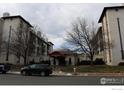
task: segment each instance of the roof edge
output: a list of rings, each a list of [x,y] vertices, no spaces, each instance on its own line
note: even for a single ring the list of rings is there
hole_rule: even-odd
[[[30,23],[21,16],[20,15],[17,15],[13,16],[2,17],[0,18],[6,19],[11,18],[15,18],[19,17],[20,18],[25,22],[31,27],[33,27]]]
[[[112,6],[110,7],[104,7],[101,15],[98,21],[98,23],[100,23],[107,9],[111,9],[120,8],[124,8],[124,6]]]

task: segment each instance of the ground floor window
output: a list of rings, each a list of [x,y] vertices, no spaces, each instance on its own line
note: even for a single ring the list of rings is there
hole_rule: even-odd
[[[71,58],[69,58],[69,65],[71,65]]]
[[[80,59],[78,57],[78,62],[80,62]]]

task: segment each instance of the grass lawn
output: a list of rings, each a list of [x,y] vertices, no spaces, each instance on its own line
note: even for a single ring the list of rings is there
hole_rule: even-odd
[[[99,65],[92,65],[94,66],[88,65],[87,66],[85,65],[83,66],[76,66],[76,69],[77,72],[81,72],[84,73],[82,72],[86,73],[84,72],[95,73],[95,72],[98,73],[117,73],[124,72],[124,66],[113,66]],[[62,66],[64,67],[60,66],[56,66],[55,69],[56,70],[60,70],[60,69],[65,72],[73,72],[73,69],[75,66],[64,66],[66,67]]]

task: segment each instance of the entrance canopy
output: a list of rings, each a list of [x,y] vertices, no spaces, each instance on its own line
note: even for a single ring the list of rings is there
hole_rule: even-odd
[[[49,56],[54,57],[65,57],[71,55],[75,55],[77,54],[69,50],[60,50],[58,51],[53,51],[53,52],[49,54]]]
[[[49,56],[54,57],[65,57],[66,55],[61,52],[57,51],[55,51],[51,53],[50,52]]]

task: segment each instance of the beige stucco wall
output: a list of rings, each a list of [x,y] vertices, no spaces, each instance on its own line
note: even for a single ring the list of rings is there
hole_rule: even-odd
[[[21,19],[19,18],[13,18],[11,19],[7,19],[2,22],[4,22],[2,28],[3,28],[2,32],[3,30],[3,36],[2,37],[4,41],[8,42],[9,33],[10,27],[10,25],[12,29],[11,30],[11,37],[14,37],[15,36],[15,32],[13,31],[18,31],[20,27],[20,30],[24,30],[28,28],[30,26]],[[50,60],[48,59],[52,60],[54,59],[50,59],[47,53],[47,46],[45,43],[45,53],[42,55],[37,55],[37,49],[35,49],[35,54],[31,54],[33,55],[27,58],[27,60],[28,62],[33,60],[33,58],[35,62],[43,61]],[[17,57],[12,54],[9,54],[9,61],[6,61],[6,51],[4,53],[3,51],[0,57],[0,62],[3,63],[7,63],[18,64],[17,61],[18,61]],[[20,60],[20,64],[23,64],[24,62],[24,60],[21,56]],[[38,44],[37,39],[36,37],[36,45],[35,43],[36,47],[40,47]],[[20,26],[21,22],[23,24],[21,28]],[[6,48],[4,49],[6,50]]]
[[[1,46],[2,42],[2,38],[3,30],[2,29],[3,25],[3,21],[4,20],[0,19],[0,57],[1,55],[1,50],[2,44]]]
[[[84,60],[89,60],[89,59],[86,55],[82,54],[79,54],[75,55],[70,55],[66,56],[65,60],[67,61],[67,65],[69,65],[69,60],[71,57],[71,65],[75,65],[79,62],[83,61]]]
[[[104,42],[108,43],[107,29],[108,29],[106,24],[106,20],[107,20],[106,16],[104,16],[102,21],[102,25],[103,37]],[[109,52],[108,54],[108,48],[107,43],[105,47],[104,45],[104,52],[103,50],[104,54],[103,56],[104,58],[105,63],[106,62],[107,65],[109,61],[109,54],[108,56]],[[106,15],[106,14],[105,13],[105,15]]]
[[[21,22],[20,18],[14,18],[10,19],[5,19],[3,22],[3,30],[2,28],[3,33],[2,40],[8,42],[10,27],[11,25],[11,37],[10,38],[14,37],[15,36],[15,32],[13,31],[18,31],[18,29],[20,25],[20,20]],[[0,57],[0,62],[3,63],[8,63],[17,64],[18,59],[17,58],[15,55],[9,53],[9,55],[8,60],[10,61],[6,61],[6,46],[4,46],[5,50],[4,53],[3,51]],[[20,63],[21,64],[23,64],[24,61],[22,57],[21,56]],[[24,29],[27,25],[24,21],[23,24]],[[11,38],[10,41],[11,43]]]
[[[69,65],[69,59],[71,59],[71,65],[75,65],[76,63],[76,57],[73,55],[68,55],[65,59],[65,60],[67,63],[65,64]]]
[[[10,25],[12,28],[13,29],[16,31],[19,25],[19,19],[17,18],[14,19],[8,19],[4,20],[3,29],[3,39],[7,41],[8,41],[9,32],[10,30]],[[13,31],[12,29],[11,31]]]
[[[124,62],[124,60],[122,60],[121,51],[120,40],[118,27],[117,18],[121,19],[120,20],[120,26],[122,39],[123,45],[123,49],[124,47],[124,9],[118,9],[118,11],[114,9],[108,9],[104,15],[103,19],[102,20],[102,29],[103,33],[104,41],[110,44],[110,46],[109,48],[107,44],[105,51],[104,49],[103,54],[104,61],[106,61],[108,65],[118,65],[119,62]]]
[[[4,41],[8,42],[9,33],[10,29],[10,25],[13,29],[17,29],[19,22],[19,20],[17,19],[7,19],[3,21],[2,29],[3,27],[2,31],[3,31],[2,37],[2,41]],[[16,57],[14,55],[10,54],[9,57],[9,61],[7,62],[6,59],[6,51],[5,51],[1,53],[0,60],[1,63],[11,63],[15,63],[15,61],[17,61]],[[11,32],[13,31],[12,29]],[[3,47],[5,48],[5,46]],[[5,49],[5,50],[6,50],[7,49]]]
[[[112,61],[111,65],[118,65],[119,62],[123,62],[124,60],[122,60],[121,55],[121,49],[120,45],[119,30],[118,29],[117,18],[121,19],[120,20],[120,26],[122,39],[123,45],[123,49],[124,47],[124,9],[118,9],[118,11],[114,10],[116,9],[110,9],[112,10],[108,10],[107,13],[108,22],[110,34],[111,34],[111,40],[113,44],[112,53]]]

